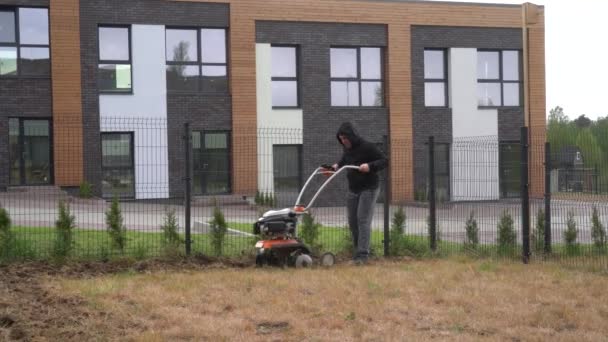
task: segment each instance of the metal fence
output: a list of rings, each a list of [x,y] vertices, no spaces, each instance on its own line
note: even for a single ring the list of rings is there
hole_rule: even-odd
[[[197,130],[190,124],[172,128],[159,121],[102,119],[102,133],[97,137],[87,137],[87,143],[99,146],[99,157],[86,161],[87,181],[75,188],[61,188],[50,185],[53,177],[43,178],[45,172],[52,172],[52,153],[45,159],[50,132],[40,125],[15,131],[11,153],[27,148],[30,156],[9,159],[10,177],[8,190],[0,193],[0,257],[1,261],[65,258],[105,260],[117,257],[143,258],[170,255],[201,255],[231,257],[253,257],[255,242],[260,238],[253,233],[253,223],[267,210],[292,206],[307,176],[321,163],[335,163],[341,152],[338,146],[305,146],[302,130],[261,129],[253,136],[233,136],[230,132]],[[601,159],[587,158],[585,149],[552,151],[548,142],[531,140],[525,127],[519,140],[501,141],[496,137],[459,138],[441,142],[432,136],[412,159],[392,154],[387,138],[377,144],[390,158],[390,168],[380,173],[382,193],[374,210],[372,225],[372,253],[376,256],[401,255],[415,257],[432,257],[462,254],[478,257],[507,259],[535,262],[551,260],[571,264],[607,267],[606,227],[608,220],[608,180]],[[345,205],[346,181],[341,178],[325,190],[310,213],[314,219],[316,233],[307,236],[317,253],[328,251],[348,257],[352,246]],[[317,177],[303,197],[307,201],[325,178]],[[36,186],[22,186],[29,179],[37,179]],[[392,138],[391,143],[406,146],[407,142]],[[571,187],[572,181],[562,181],[576,178],[579,185]],[[239,141],[239,149],[233,148],[233,141]],[[570,170],[566,178],[561,170]],[[300,222],[299,233],[305,228]]]

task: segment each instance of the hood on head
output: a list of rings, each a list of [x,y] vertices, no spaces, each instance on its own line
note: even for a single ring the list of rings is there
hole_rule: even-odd
[[[342,123],[337,132],[336,137],[340,143],[341,145],[342,143],[339,138],[340,135],[343,135],[347,137],[353,147],[357,146],[361,142],[361,138],[360,137],[357,133],[353,125],[349,122],[346,122]]]

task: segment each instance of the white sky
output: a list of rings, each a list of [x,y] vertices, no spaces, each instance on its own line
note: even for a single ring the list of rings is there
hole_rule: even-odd
[[[558,105],[564,108],[564,112],[571,118],[575,118],[582,114],[593,119],[602,116],[608,116],[608,0],[530,0],[530,2],[545,6],[546,54],[547,112],[552,108]],[[441,0],[445,1],[458,1],[488,3],[499,3],[520,4],[526,1],[508,0]]]

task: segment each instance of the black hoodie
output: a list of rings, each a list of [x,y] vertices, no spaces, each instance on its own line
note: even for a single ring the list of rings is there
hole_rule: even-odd
[[[359,166],[367,162],[370,168],[370,172],[364,173],[354,170],[347,170],[347,177],[350,191],[356,193],[366,190],[378,189],[379,179],[377,173],[387,167],[388,161],[387,157],[372,143],[367,141],[358,135],[353,126],[350,122],[344,122],[340,127],[336,136],[341,145],[342,144],[339,138],[340,135],[346,136],[351,143],[351,148],[344,147],[344,152],[338,164],[339,168],[345,165],[350,165]]]

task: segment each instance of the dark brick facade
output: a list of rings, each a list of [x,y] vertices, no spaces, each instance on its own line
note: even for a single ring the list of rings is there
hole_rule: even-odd
[[[303,176],[307,177],[315,168],[324,163],[336,163],[342,153],[336,137],[336,132],[340,124],[345,121],[351,121],[365,138],[374,142],[381,142],[384,135],[388,134],[388,108],[367,108],[363,107],[341,108],[330,107],[330,47],[335,46],[387,46],[387,27],[382,25],[344,24],[292,22],[279,22],[261,21],[256,23],[256,42],[262,43],[298,45],[299,49],[300,99],[303,115]],[[333,185],[319,200],[318,205],[343,205],[345,184],[343,180]]]
[[[52,118],[52,95],[50,78],[16,77],[18,78],[0,78],[0,191],[5,190],[9,183],[9,173],[8,118],[13,117],[21,117]],[[48,7],[49,0],[0,0],[0,6],[44,6]]]
[[[225,4],[174,2],[162,0],[87,0],[81,2],[80,10],[81,18],[82,86],[84,134],[87,141],[85,145],[85,178],[94,184],[99,184],[101,178],[99,106],[99,100],[97,87],[98,35],[97,28],[99,24],[141,24],[198,27],[216,27],[227,28],[229,24],[229,5]],[[171,196],[176,196],[183,192],[181,182],[184,166],[182,157],[182,127],[187,120],[191,121],[193,129],[218,130],[231,130],[231,101],[228,93],[223,96],[206,96],[200,93],[192,94],[168,95],[168,139],[169,151]]]
[[[412,26],[411,32],[412,36],[412,57],[411,61],[412,69],[413,126],[414,138],[414,172],[416,191],[424,191],[426,186],[427,172],[428,148],[424,145],[432,134],[437,142],[449,143],[452,139],[452,115],[450,107],[440,108],[426,108],[424,102],[424,48],[457,48],[504,49],[522,49],[522,33],[520,29],[508,28],[443,27],[431,26]],[[524,116],[523,108],[498,108],[498,128],[500,141],[519,139],[519,129],[524,123]]]

